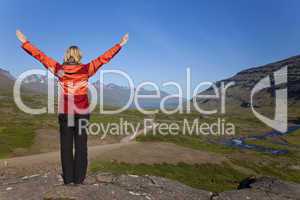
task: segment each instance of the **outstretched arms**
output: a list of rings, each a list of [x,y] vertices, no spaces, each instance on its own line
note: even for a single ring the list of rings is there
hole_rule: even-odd
[[[31,55],[43,64],[44,66],[55,74],[56,74],[61,65],[56,61],[53,59],[49,57],[28,41],[26,37],[21,31],[17,30],[16,33],[17,37],[22,43],[22,47],[25,51]],[[99,68],[104,64],[108,63],[120,50],[128,41],[129,37],[128,33],[122,37],[120,42],[100,56],[89,63],[88,64],[87,63],[89,76],[91,76],[96,73]]]
[[[48,69],[53,73],[56,74],[56,73],[59,68],[60,64],[56,61],[53,59],[49,57],[32,44],[28,41],[26,37],[21,31],[17,30],[16,33],[17,38],[22,42],[22,48],[28,53],[39,61]]]
[[[128,33],[122,37],[120,42],[113,47],[97,58],[93,60],[89,63],[87,64],[88,66],[88,70],[89,76],[90,76],[94,75],[97,71],[102,65],[107,63],[119,52],[123,45],[124,46],[128,41],[129,37]]]

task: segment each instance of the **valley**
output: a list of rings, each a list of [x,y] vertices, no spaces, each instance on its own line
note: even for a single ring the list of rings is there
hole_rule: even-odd
[[[132,107],[118,114],[110,115],[100,114],[96,112],[92,113],[91,122],[104,124],[118,123],[121,118],[133,124],[143,123],[144,119],[151,118],[158,124],[178,124],[179,130],[183,127],[185,122],[192,125],[195,119],[202,123],[213,124],[220,118],[235,125],[235,135],[191,134],[185,134],[180,131],[175,135],[168,131],[163,135],[156,131],[149,131],[139,134],[134,141],[122,140],[125,135],[109,134],[101,140],[102,133],[89,136],[90,156],[90,164],[89,173],[104,172],[119,174],[131,174],[160,176],[179,181],[192,187],[218,192],[236,188],[241,180],[250,176],[273,176],[287,181],[300,182],[300,130],[298,126],[300,117],[300,86],[300,57],[298,56],[267,65],[242,71],[225,81],[236,81],[236,85],[228,89],[225,114],[219,113],[212,115],[201,115],[195,108],[189,112],[167,114],[160,112],[150,116],[140,113],[136,108]],[[23,176],[36,173],[45,173],[49,170],[56,175],[59,171],[59,143],[57,119],[57,114],[31,115],[24,113],[18,109],[13,100],[12,89],[15,79],[6,70],[0,70],[0,110],[1,114],[0,129],[0,149],[1,177]],[[252,110],[248,105],[250,88],[262,77],[270,75],[281,67],[289,64],[288,83],[284,86],[288,87],[288,122],[290,129],[287,133],[280,134],[267,126],[253,115]],[[45,93],[39,92],[42,87],[36,85],[32,88],[32,82],[22,89],[22,98],[25,104],[36,108],[47,105]],[[279,88],[268,89],[257,93],[255,99],[256,103],[255,107],[258,111],[271,118],[274,114],[274,100],[273,91]],[[123,99],[129,90],[115,85],[106,85],[106,98],[108,102],[115,102],[111,99]],[[194,97],[191,102],[195,101],[202,107],[208,109],[218,107],[218,102],[214,100],[201,100]],[[157,102],[145,102],[145,106],[150,110],[157,107]],[[119,102],[104,106],[108,109],[118,108]],[[210,94],[213,90],[209,89],[202,94]],[[29,167],[25,165],[36,163],[35,167]]]

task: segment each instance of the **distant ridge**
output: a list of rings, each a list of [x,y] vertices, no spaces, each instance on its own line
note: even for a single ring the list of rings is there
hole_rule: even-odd
[[[225,79],[216,82],[217,87],[220,87],[221,82],[227,83],[233,81],[235,82],[235,85],[228,88],[227,92],[226,101],[227,105],[236,108],[248,107],[250,100],[250,94],[253,87],[263,78],[269,75],[271,78],[271,82],[273,79],[273,72],[278,70],[285,66],[289,67],[288,68],[288,81],[287,85],[283,85],[279,87],[287,87],[288,91],[288,103],[290,106],[295,105],[300,105],[300,55],[292,57],[268,64],[243,70],[239,72],[235,75],[227,79]],[[255,105],[259,107],[269,106],[274,104],[275,100],[274,96],[276,87],[275,86],[262,91],[255,95]],[[194,98],[192,101],[196,100],[198,104],[202,107],[214,107],[218,105],[218,101],[211,99],[204,99]],[[214,94],[213,88],[208,88],[208,89],[198,94]]]
[[[118,107],[126,105],[129,98],[130,93],[130,89],[126,86],[122,86],[112,83],[105,84],[99,81],[92,83],[97,90],[98,94],[98,100],[101,95],[103,95],[104,105],[114,106]],[[36,94],[41,94],[43,95],[47,94],[48,87],[47,82],[47,77],[42,75],[32,75],[27,77],[22,84],[22,89],[28,90]],[[15,78],[11,75],[9,71],[0,68],[0,92],[7,91],[12,93]],[[160,90],[161,98],[149,99],[140,99],[139,104],[142,108],[146,109],[159,108],[162,98],[171,94]],[[178,105],[178,99],[169,99],[166,103],[167,108],[173,107]],[[155,91],[144,89],[141,89],[139,94],[148,95],[156,94]],[[100,88],[103,87],[103,93],[104,94],[100,94]],[[133,104],[129,106],[133,108],[135,107]]]
[[[0,69],[0,90],[7,92],[8,91],[12,90],[15,79],[10,73],[10,72],[1,68]]]

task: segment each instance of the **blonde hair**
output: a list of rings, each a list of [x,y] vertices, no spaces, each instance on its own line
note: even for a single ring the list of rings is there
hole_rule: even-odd
[[[66,52],[64,56],[64,63],[76,63],[80,64],[81,63],[82,53],[78,47],[76,46],[70,46]]]

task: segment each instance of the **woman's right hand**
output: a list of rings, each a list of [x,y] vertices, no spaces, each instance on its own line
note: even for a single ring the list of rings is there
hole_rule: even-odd
[[[17,30],[16,33],[17,38],[23,43],[25,43],[27,40],[25,35],[19,30]]]
[[[118,43],[122,46],[123,46],[128,42],[129,38],[129,34],[127,32],[121,39],[120,43]]]

